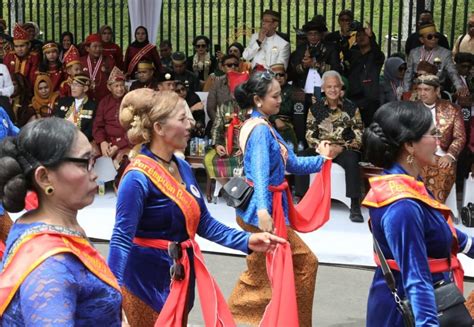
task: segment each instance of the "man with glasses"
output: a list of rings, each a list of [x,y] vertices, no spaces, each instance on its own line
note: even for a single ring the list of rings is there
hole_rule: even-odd
[[[280,13],[268,9],[263,12],[261,26],[261,28],[259,32],[252,35],[249,43],[243,53],[243,58],[251,62],[253,69],[257,66],[263,66],[264,68],[268,68],[273,64],[278,63],[282,63],[285,65],[285,69],[287,68],[290,54],[290,44],[276,33],[280,20]]]
[[[453,56],[454,56],[458,53],[464,52],[465,53],[469,53],[474,55],[474,12],[471,12],[468,22],[467,27],[467,33],[463,35],[459,36],[454,45],[453,50]]]
[[[420,14],[418,20],[416,24],[416,28],[417,30],[408,37],[405,44],[405,52],[407,57],[413,49],[418,47],[422,45],[422,43],[420,40],[420,35],[419,31],[422,26],[426,24],[434,24],[433,16],[431,11],[427,10],[423,10]],[[450,49],[449,43],[445,35],[439,34],[439,45],[447,49]]]
[[[413,76],[420,61],[426,61],[437,66],[438,70],[437,76],[439,77],[440,85],[445,86],[446,78],[448,76],[455,88],[457,96],[465,96],[469,95],[469,90],[462,82],[454,64],[451,51],[438,45],[440,35],[436,30],[436,25],[429,23],[424,25],[420,26],[419,32],[421,41],[423,45],[414,49],[411,51],[407,61],[407,70],[404,77],[404,85],[405,91],[410,91],[412,84]]]
[[[148,60],[143,60],[138,63],[136,75],[137,79],[138,80],[134,81],[130,87],[130,91],[140,88],[149,88],[157,91],[158,82],[154,76],[156,71],[153,62]]]
[[[64,118],[74,123],[85,135],[93,144],[93,120],[95,116],[96,108],[96,103],[88,98],[87,94],[91,83],[89,76],[85,73],[80,73],[73,77],[71,85],[71,96],[62,98],[59,99],[57,107],[54,112],[55,117]]]

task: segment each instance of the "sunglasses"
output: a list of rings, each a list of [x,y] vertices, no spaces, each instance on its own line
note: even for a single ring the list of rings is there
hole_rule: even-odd
[[[284,73],[274,73],[274,75],[276,78],[285,77],[286,74]]]
[[[186,91],[186,89],[184,88],[176,88],[175,91],[179,93]]]
[[[63,161],[76,163],[84,165],[89,173],[91,171],[94,167],[96,161],[95,157],[85,158],[78,158],[70,157],[66,157],[61,160]]]
[[[224,65],[228,68],[238,68],[239,66],[239,64],[237,63],[229,63]]]
[[[428,40],[431,40],[435,38],[435,39],[439,39],[439,35],[437,34],[429,34],[424,37]]]
[[[208,46],[205,44],[196,44],[195,47],[198,48],[205,48]]]
[[[182,251],[183,251],[179,243],[177,242],[170,242],[168,245],[168,252],[169,256],[173,259],[173,264],[170,268],[170,273],[171,279],[178,281],[184,280],[185,276],[184,267],[184,265],[178,261],[182,258]]]
[[[398,70],[399,71],[406,71],[407,70],[407,66],[405,65],[403,65],[399,67]]]

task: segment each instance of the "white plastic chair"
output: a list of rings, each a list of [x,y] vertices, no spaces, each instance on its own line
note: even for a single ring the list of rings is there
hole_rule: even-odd
[[[341,166],[333,162],[331,170],[331,199],[333,199],[341,202],[349,208],[350,208],[351,200],[350,198],[346,196],[346,190],[345,171]],[[315,174],[310,174],[310,184],[312,183],[315,177]]]

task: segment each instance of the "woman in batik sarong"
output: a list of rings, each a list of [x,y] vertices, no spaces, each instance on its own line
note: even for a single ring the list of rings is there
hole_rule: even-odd
[[[195,240],[196,234],[225,246],[247,253],[251,251],[265,251],[274,248],[276,242],[285,241],[268,233],[252,234],[227,227],[213,218],[207,210],[203,196],[189,164],[173,153],[185,147],[189,138],[191,125],[185,111],[185,101],[174,92],[168,91],[155,92],[146,88],[135,90],[127,94],[122,101],[120,112],[121,123],[128,131],[128,138],[133,144],[144,143],[139,154],[134,158],[122,177],[118,191],[116,221],[110,245],[109,264],[124,292],[124,309],[131,326],[161,326],[186,326],[187,316],[193,305],[195,284],[197,284],[206,326],[217,326],[219,321],[225,326],[234,326],[233,320],[223,296],[205,267],[202,255]]]

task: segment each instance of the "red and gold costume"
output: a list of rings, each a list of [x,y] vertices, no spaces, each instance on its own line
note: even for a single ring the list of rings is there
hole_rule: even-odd
[[[84,72],[88,73],[91,80],[91,86],[89,92],[90,96],[93,101],[98,102],[103,98],[110,93],[107,87],[107,83],[110,73],[115,65],[113,57],[109,56],[104,56],[102,53],[98,58],[94,58],[89,53],[88,55],[81,57],[80,61],[83,67]],[[87,37],[86,41],[86,45],[89,45],[93,42],[101,42],[100,36],[96,34],[92,34]]]
[[[35,52],[27,52],[25,56],[21,57],[22,58],[18,57],[14,50],[5,55],[3,60],[4,64],[8,67],[10,74],[17,73],[21,74],[27,78],[31,86],[33,86],[36,77],[36,73],[40,60],[39,55]],[[14,29],[14,44],[18,45],[23,44],[30,43],[29,38],[27,33],[18,23]]]
[[[436,157],[436,165],[432,166],[425,166],[422,172],[422,177],[427,187],[433,194],[435,198],[442,203],[444,203],[450,192],[454,184],[456,177],[456,160],[452,163],[451,167],[442,169],[438,165],[439,160],[442,156],[442,154],[449,155],[452,159],[457,160],[466,142],[466,137],[462,113],[459,107],[446,100],[438,99],[432,112],[434,115],[435,126],[439,129],[440,135],[438,142],[438,149]]]
[[[67,68],[75,64],[81,64],[80,59],[79,51],[78,50],[75,46],[71,45],[70,47],[64,55],[64,56],[63,60],[65,69],[67,70]],[[59,90],[60,97],[64,97],[71,96],[71,90],[70,86],[73,80],[72,76],[68,76],[60,85]]]

